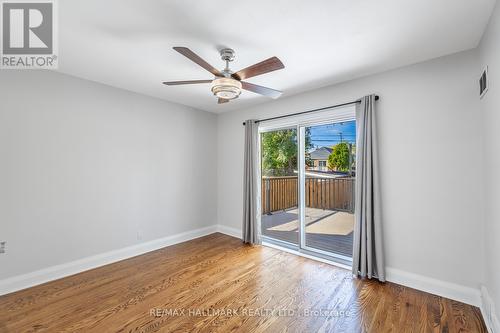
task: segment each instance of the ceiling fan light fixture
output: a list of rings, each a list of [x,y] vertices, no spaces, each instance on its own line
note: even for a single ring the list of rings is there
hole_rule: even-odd
[[[170,81],[162,83],[169,86],[172,86],[211,83],[211,91],[218,99],[218,104],[223,104],[229,102],[230,100],[238,98],[243,90],[250,91],[267,97],[276,98],[280,97],[282,92],[280,91],[243,81],[242,80],[250,78],[285,68],[283,63],[275,56],[235,72],[231,71],[229,67],[229,63],[234,60],[235,56],[234,50],[227,48],[220,50],[221,59],[227,64],[223,70],[218,70],[188,48],[186,47],[174,47],[173,49],[212,74],[214,79],[204,80]]]
[[[211,90],[216,97],[229,100],[237,98],[240,94],[242,89],[242,85],[240,81],[227,77],[217,78],[212,81],[212,86]]]

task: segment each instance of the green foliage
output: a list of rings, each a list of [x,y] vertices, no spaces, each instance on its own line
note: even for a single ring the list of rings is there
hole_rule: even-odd
[[[310,154],[309,152],[313,146],[313,145],[311,141],[311,132],[309,127],[306,127],[305,130],[305,162],[306,166],[313,167],[314,165],[314,161],[310,158]]]
[[[297,133],[296,129],[288,129],[262,133],[261,141],[262,163],[263,175],[272,175],[276,176],[293,175],[295,170],[297,170],[297,155],[298,151],[297,142]],[[305,140],[306,150],[307,152],[311,147],[310,129],[306,129],[306,136]],[[311,159],[306,155],[306,162]]]
[[[349,144],[345,142],[341,142],[333,146],[333,150],[331,154],[330,154],[328,158],[327,165],[330,170],[344,171],[349,171],[350,167],[349,163],[353,160],[349,158],[351,154]]]

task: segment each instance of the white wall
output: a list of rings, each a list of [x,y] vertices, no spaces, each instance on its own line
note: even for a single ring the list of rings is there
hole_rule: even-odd
[[[500,319],[500,212],[499,208],[500,196],[500,60],[500,4],[497,4],[480,46],[479,52],[481,60],[481,70],[484,66],[489,65],[489,74],[490,86],[488,92],[481,101],[481,112],[484,119],[483,125],[485,157],[485,176],[486,222],[485,235],[486,248],[485,255],[485,284],[496,306],[496,317]]]
[[[216,224],[216,125],[216,115],[49,71],[3,71],[0,75],[0,240],[7,240],[7,253],[0,256],[0,279],[13,276],[202,227]]]
[[[233,228],[241,229],[242,201],[242,177],[244,130],[242,120],[296,112],[354,100],[366,94],[377,93],[381,97],[377,111],[380,137],[380,147],[385,249],[387,267],[476,289],[482,280],[483,226],[481,122],[477,92],[477,51],[468,51],[372,76],[285,98],[248,109],[222,114],[218,118],[218,223]]]

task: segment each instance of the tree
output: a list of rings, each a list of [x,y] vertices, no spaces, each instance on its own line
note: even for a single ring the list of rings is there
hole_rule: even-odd
[[[315,166],[314,165],[314,161],[311,159],[310,154],[310,149],[314,147],[311,140],[311,131],[310,127],[306,127],[305,130],[305,162],[306,166],[311,167]]]
[[[345,142],[341,142],[333,146],[333,152],[329,155],[327,165],[330,170],[345,171],[349,171],[350,167],[350,162],[354,159],[350,158],[351,150],[349,144]]]
[[[287,129],[263,133],[261,138],[262,164],[263,174],[279,176],[288,175],[292,175],[297,168],[297,133],[296,129]],[[305,140],[306,152],[312,147],[310,135],[310,130],[306,128],[306,135]]]

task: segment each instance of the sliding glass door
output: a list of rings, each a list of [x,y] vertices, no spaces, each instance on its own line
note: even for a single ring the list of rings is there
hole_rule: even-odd
[[[299,239],[298,230],[299,226],[298,197],[298,160],[297,127],[273,130],[261,133],[261,215],[262,235],[271,239],[293,245],[298,247]]]
[[[261,159],[262,181],[261,191],[262,223],[262,233],[265,241],[292,248],[299,251],[349,264],[352,257],[352,249],[354,217],[355,160],[356,140],[355,121],[351,117],[341,121],[329,120],[328,119],[304,122],[298,121],[295,125],[284,128],[268,128],[261,132]]]
[[[350,260],[352,256],[354,217],[355,149],[355,121],[333,123],[305,126],[299,127],[304,139],[301,147],[303,160],[301,167],[302,210],[304,214],[301,226],[302,248],[326,255],[330,255],[346,260]]]

